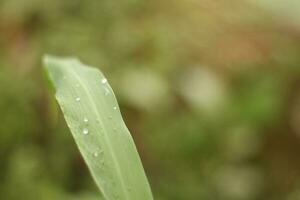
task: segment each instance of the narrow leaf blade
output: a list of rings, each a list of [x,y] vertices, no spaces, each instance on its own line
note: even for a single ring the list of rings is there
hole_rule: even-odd
[[[56,98],[63,112],[67,123],[82,155],[87,164],[96,183],[106,200],[153,200],[152,194],[137,151],[132,138],[123,120],[114,94],[104,75],[97,69],[85,65],[76,59],[72,58],[60,58],[49,56],[44,57],[44,64],[48,72],[49,76],[55,87],[56,91]]]

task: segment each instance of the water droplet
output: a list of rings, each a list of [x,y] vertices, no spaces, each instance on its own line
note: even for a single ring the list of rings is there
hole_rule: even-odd
[[[112,116],[107,117],[110,119],[112,119]]]
[[[86,128],[83,129],[83,134],[85,135],[89,134],[89,130]]]
[[[94,157],[98,157],[98,152],[94,152],[93,155]]]
[[[117,130],[116,126],[115,128],[114,126],[113,131],[116,132]]]
[[[101,84],[103,84],[107,83],[107,79],[105,78],[103,78],[101,82],[103,83]]]
[[[112,108],[115,110],[117,110],[117,107],[115,106]]]
[[[83,120],[86,124],[89,120],[85,117]]]
[[[81,100],[80,97],[77,97],[75,100],[78,102]]]

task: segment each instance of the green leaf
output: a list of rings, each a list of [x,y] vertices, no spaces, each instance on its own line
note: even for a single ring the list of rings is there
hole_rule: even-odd
[[[85,65],[76,59],[72,58],[60,58],[49,56],[44,57],[44,64],[55,87],[56,91],[56,98],[63,112],[67,123],[82,155],[96,183],[106,200],[153,200],[151,190],[144,172],[142,164],[132,138],[123,120],[114,94],[104,75],[97,69]]]

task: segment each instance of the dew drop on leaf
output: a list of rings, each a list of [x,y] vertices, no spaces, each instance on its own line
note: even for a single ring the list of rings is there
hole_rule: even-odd
[[[102,84],[103,84],[107,83],[107,79],[105,78],[104,78],[101,80]]]
[[[81,100],[78,96],[75,100],[78,102]]]
[[[93,155],[94,157],[98,157],[98,152],[94,152]]]
[[[86,124],[89,120],[85,117],[83,120]]]
[[[83,134],[86,135],[89,133],[89,130],[86,128],[83,129]]]

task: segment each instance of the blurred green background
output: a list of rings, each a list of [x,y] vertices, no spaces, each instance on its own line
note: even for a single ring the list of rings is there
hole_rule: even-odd
[[[85,63],[102,68],[112,85],[118,98],[123,116],[132,134],[140,154],[156,200],[300,200],[300,21],[296,12],[300,10],[298,1],[288,0],[294,4],[280,4],[280,0],[272,1],[238,0],[175,0],[171,1],[151,0],[51,0],[0,0],[0,184],[0,200],[99,200],[100,193],[96,187],[79,153],[51,91],[42,68],[41,59],[45,53],[61,56],[77,56]]]

